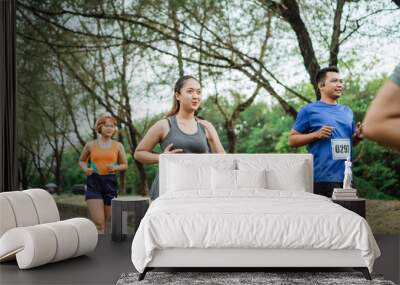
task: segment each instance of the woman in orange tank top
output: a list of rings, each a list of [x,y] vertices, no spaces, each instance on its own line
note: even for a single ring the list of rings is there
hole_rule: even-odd
[[[116,119],[110,116],[100,116],[96,122],[95,128],[99,135],[99,139],[88,142],[85,146],[82,152],[79,160],[79,164],[81,168],[87,175],[85,198],[90,214],[91,218],[95,224],[99,233],[105,233],[106,223],[111,219],[111,200],[118,196],[118,188],[116,172],[126,170],[128,165],[126,155],[122,144],[111,139],[116,132]]]

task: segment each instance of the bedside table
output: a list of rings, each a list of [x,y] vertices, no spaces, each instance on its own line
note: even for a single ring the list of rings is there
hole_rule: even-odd
[[[364,218],[366,218],[366,199],[360,198],[356,198],[354,199],[332,199],[333,202],[340,205],[345,208],[350,210],[358,214]]]
[[[112,241],[122,241],[126,239],[128,232],[128,212],[132,213],[134,217],[133,227],[134,229],[133,236],[140,225],[141,220],[144,216],[149,206],[150,202],[150,198],[146,197],[136,196],[121,196],[111,200],[111,235]]]

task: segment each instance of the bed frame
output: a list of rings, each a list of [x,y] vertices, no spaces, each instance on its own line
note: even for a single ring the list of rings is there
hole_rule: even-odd
[[[190,248],[169,248],[155,250],[152,261],[148,264],[143,273],[139,274],[139,280],[143,280],[147,272],[157,268],[230,268],[242,271],[251,268],[337,268],[349,267],[362,272],[367,281],[372,279],[359,250],[340,250],[318,249],[279,249],[229,248],[210,248],[206,249]],[[305,186],[308,192],[313,192],[313,157],[309,154],[231,154],[217,155],[201,154],[203,159],[210,163],[219,156],[223,156],[224,160],[235,159],[250,159],[254,158],[286,160],[291,159],[305,161],[306,172],[307,177]],[[160,195],[166,191],[163,186],[167,178],[168,163],[182,158],[182,154],[178,155],[160,155]],[[194,155],[197,160],[199,155],[188,154],[184,154],[189,159]]]
[[[238,271],[246,271],[246,268],[302,268],[306,267],[315,268],[326,268],[349,267],[362,272],[367,281],[372,279],[359,250],[343,250],[309,249],[239,249],[235,248],[219,249],[214,249],[170,248],[171,249],[156,250],[152,260],[145,269],[139,276],[139,280],[143,280],[147,272],[157,268],[187,268],[212,267],[219,268],[221,267],[238,269]]]

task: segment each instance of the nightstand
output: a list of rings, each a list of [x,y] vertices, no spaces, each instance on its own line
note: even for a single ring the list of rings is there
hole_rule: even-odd
[[[151,200],[147,197],[135,196],[123,196],[112,199],[111,204],[112,215],[111,216],[111,236],[113,241],[122,241],[126,239],[128,232],[128,212],[132,212],[134,219],[133,224],[133,228],[134,232],[130,234],[134,235],[139,226],[141,220],[144,216],[148,208]]]
[[[338,204],[345,208],[350,210],[358,214],[364,218],[366,217],[366,199],[360,198],[353,198],[351,199],[332,199],[333,202]]]

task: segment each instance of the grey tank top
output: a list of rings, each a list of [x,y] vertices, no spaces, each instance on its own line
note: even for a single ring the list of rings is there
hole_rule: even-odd
[[[210,147],[207,140],[205,131],[204,126],[197,122],[197,132],[193,134],[187,134],[180,129],[176,120],[176,116],[172,116],[167,118],[169,126],[169,131],[167,135],[164,139],[160,141],[160,145],[163,152],[167,146],[172,143],[173,145],[172,149],[183,149],[183,153],[210,153]],[[156,176],[151,186],[150,191],[150,196],[152,200],[156,199],[159,195],[159,182],[158,171]]]

